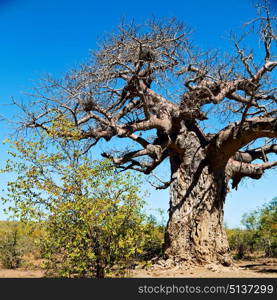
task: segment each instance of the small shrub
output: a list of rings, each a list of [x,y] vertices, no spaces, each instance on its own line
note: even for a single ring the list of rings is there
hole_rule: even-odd
[[[234,258],[237,259],[241,259],[245,257],[248,253],[252,253],[256,250],[258,249],[258,242],[256,234],[257,233],[253,230],[231,229],[227,229],[227,235],[231,251],[235,251],[235,255]]]
[[[153,258],[161,256],[163,252],[164,235],[165,227],[164,225],[158,223],[155,217],[151,215],[148,219],[145,225],[144,234],[143,252],[139,255],[139,259],[147,261],[152,259]]]
[[[9,269],[15,269],[19,267],[22,261],[21,257],[23,253],[23,251],[20,246],[19,244],[18,233],[18,229],[16,228],[9,232],[4,236],[0,242],[0,260],[3,267]]]

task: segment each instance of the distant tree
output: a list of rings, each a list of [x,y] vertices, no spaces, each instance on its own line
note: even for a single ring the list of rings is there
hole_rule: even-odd
[[[274,198],[270,203],[261,210],[260,217],[260,222],[259,233],[261,241],[265,250],[266,257],[267,256],[271,256],[269,257],[275,256],[276,258],[277,254],[277,198]]]
[[[244,225],[247,230],[257,230],[259,226],[259,211],[255,210],[254,211],[247,213],[243,214],[241,222],[243,226]]]
[[[166,159],[170,161],[169,180],[158,188],[171,187],[169,217],[165,236],[164,258],[169,258],[176,262],[194,262],[201,263],[218,262],[222,264],[230,264],[229,249],[223,222],[224,201],[228,190],[228,182],[232,179],[232,187],[236,189],[243,178],[260,179],[264,171],[277,165],[277,161],[270,161],[272,155],[277,153],[276,139],[277,135],[276,84],[275,69],[277,65],[276,56],[276,16],[272,15],[267,0],[258,6],[258,16],[247,24],[253,26],[254,37],[258,37],[261,47],[258,56],[254,51],[243,47],[243,38],[232,36],[235,52],[228,55],[202,51],[193,46],[189,39],[190,32],[184,25],[173,19],[165,22],[153,20],[142,26],[133,24],[119,26],[118,32],[107,37],[98,50],[92,53],[92,59],[60,80],[48,78],[36,89],[34,102],[22,108],[28,116],[23,127],[40,128],[50,135],[67,139],[78,139],[87,141],[89,149],[102,140],[109,141],[113,138],[126,139],[138,147],[128,146],[120,151],[104,152],[103,156],[111,159],[120,170],[135,170],[149,175]],[[219,113],[224,113],[227,118],[220,121],[221,128],[217,132],[204,130],[206,125],[205,120],[214,117],[219,118]]]
[[[252,233],[251,243],[258,245],[259,248],[265,252],[266,256],[277,256],[277,197],[274,197],[270,203],[266,204],[261,208],[253,211],[244,215],[242,220],[242,224]]]

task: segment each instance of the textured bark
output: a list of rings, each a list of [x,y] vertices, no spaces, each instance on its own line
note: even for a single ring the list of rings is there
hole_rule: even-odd
[[[175,178],[171,186],[169,217],[165,237],[164,251],[166,258],[174,258],[175,261],[187,261],[191,263],[213,263],[218,262],[224,265],[229,265],[231,262],[229,255],[229,248],[223,222],[223,209],[227,188],[227,181],[224,170],[215,170],[210,167],[203,150],[200,146],[194,132],[189,132],[183,141],[186,146],[186,150],[181,165],[178,158],[171,160],[172,171]]]

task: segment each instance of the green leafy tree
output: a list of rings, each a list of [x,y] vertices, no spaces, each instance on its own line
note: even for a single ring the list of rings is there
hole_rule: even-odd
[[[272,201],[260,208],[244,215],[242,220],[242,224],[246,227],[247,231],[252,235],[251,239],[249,240],[250,246],[256,245],[257,248],[264,251],[266,256],[277,256],[277,196],[271,200]]]
[[[129,175],[123,177],[113,175],[113,171],[108,163],[103,162],[94,167],[94,178],[90,177],[86,179],[90,192],[86,194],[76,194],[74,201],[66,201],[61,203],[57,203],[47,223],[47,228],[49,247],[46,246],[50,263],[46,269],[57,271],[60,276],[70,277],[74,276],[83,277],[104,277],[106,272],[108,276],[117,275],[122,275],[122,271],[132,264],[134,257],[142,251],[144,227],[143,224],[144,217],[141,212],[142,202],[138,195],[138,188],[134,183],[134,178]]]
[[[259,221],[259,234],[261,242],[265,251],[266,256],[277,256],[277,197],[276,197],[267,205],[266,205],[261,209]]]
[[[145,216],[142,212],[144,202],[139,195],[141,184],[140,178],[129,173],[117,174],[114,167],[107,161],[94,161],[85,154],[85,145],[73,139],[69,141],[52,141],[51,136],[44,135],[35,137],[31,140],[18,139],[12,143],[13,149],[10,153],[12,159],[7,161],[6,168],[1,172],[15,172],[17,179],[9,182],[6,195],[2,200],[10,205],[9,210],[17,217],[26,221],[43,221],[45,225],[45,236],[43,240],[43,246],[47,262],[45,266],[48,274],[52,276],[67,277],[98,277],[122,275],[125,269],[132,264],[133,259],[143,252],[144,239],[146,230]]]

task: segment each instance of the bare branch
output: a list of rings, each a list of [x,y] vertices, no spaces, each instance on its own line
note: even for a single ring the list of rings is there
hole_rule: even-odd
[[[258,117],[245,120],[241,126],[241,122],[236,122],[232,123],[227,127],[222,130],[216,135],[213,138],[209,147],[210,154],[209,152],[210,159],[214,161],[216,156],[217,161],[220,157],[220,159],[215,165],[219,163],[223,165],[227,163],[228,159],[234,155],[240,149],[245,146],[252,141],[262,137],[277,138],[277,122],[276,118],[260,118]]]
[[[277,145],[275,144],[264,145],[263,147],[258,147],[258,148],[245,151],[240,151],[235,154],[233,158],[234,160],[242,162],[249,163],[257,159],[260,159],[266,162],[267,160],[268,162],[267,154],[272,153],[273,153],[277,154]]]
[[[259,179],[263,175],[265,170],[272,168],[276,166],[277,166],[277,161],[271,162],[267,162],[259,164],[255,164],[240,162],[230,159],[230,160],[227,167],[229,174],[233,181],[232,183],[232,187],[237,189],[239,183],[243,177],[249,177],[253,179]]]
[[[40,128],[55,137],[82,140],[88,145],[84,151],[88,151],[102,139],[109,141],[113,138],[124,138],[137,145],[139,149],[123,146],[119,155],[106,154],[121,170],[132,169],[149,174],[167,157],[176,159],[180,164],[194,150],[215,168],[220,167],[225,168],[230,158],[240,163],[249,163],[256,159],[262,159],[266,163],[268,153],[276,153],[275,145],[242,152],[241,148],[261,137],[277,138],[276,108],[277,100],[274,76],[277,64],[272,45],[275,40],[274,26],[275,18],[271,16],[267,9],[263,9],[263,14],[252,22],[260,25],[259,30],[265,49],[263,63],[258,63],[253,51],[245,49],[241,46],[241,40],[233,39],[235,46],[235,54],[224,55],[214,51],[201,51],[195,48],[188,39],[190,32],[186,27],[175,20],[163,22],[153,20],[141,26],[122,24],[118,27],[118,32],[107,37],[93,54],[88,62],[67,74],[61,81],[47,77],[36,90],[35,99],[31,105],[22,108],[26,115],[25,127]],[[230,113],[230,118],[236,121],[215,133],[204,133],[202,121],[209,119],[212,110]],[[64,122],[64,126],[59,126],[59,121]],[[191,141],[198,140],[191,147]],[[53,126],[59,127],[54,133]]]

